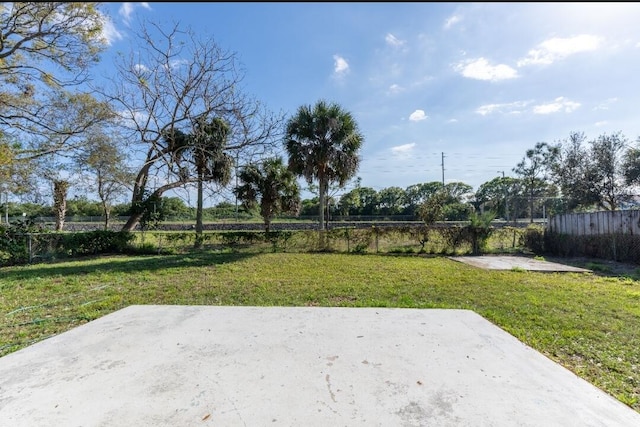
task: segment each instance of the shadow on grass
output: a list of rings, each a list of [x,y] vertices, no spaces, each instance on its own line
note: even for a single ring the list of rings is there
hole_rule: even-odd
[[[202,251],[176,255],[137,255],[133,256],[119,255],[111,255],[95,256],[63,260],[45,264],[38,264],[17,269],[7,268],[2,273],[3,278],[10,281],[59,276],[65,276],[82,275],[96,273],[120,273],[125,272],[156,271],[174,268],[214,266],[243,260],[259,254],[253,253],[221,253]]]
[[[594,275],[605,277],[611,277],[626,278],[634,280],[640,280],[640,266],[635,264],[619,262],[615,261],[595,258],[583,257],[568,257],[566,258],[550,256],[546,260],[553,262],[561,263],[572,266],[591,270]]]

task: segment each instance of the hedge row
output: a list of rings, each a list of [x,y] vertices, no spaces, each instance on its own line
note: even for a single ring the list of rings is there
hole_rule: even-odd
[[[132,244],[136,235],[127,232],[98,230],[89,232],[71,233],[54,233],[46,230],[32,223],[25,222],[8,225],[0,225],[0,266],[16,265],[30,263],[37,259],[49,259],[111,253],[126,253],[135,252],[136,248]]]

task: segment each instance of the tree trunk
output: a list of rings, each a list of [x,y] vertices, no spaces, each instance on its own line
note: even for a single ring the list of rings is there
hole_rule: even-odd
[[[137,213],[130,215],[127,221],[123,226],[121,231],[125,231],[130,232],[134,230],[142,218],[143,214],[142,212],[138,213]]]
[[[319,178],[319,229],[324,232],[325,228],[325,203],[327,186],[326,183],[326,178],[324,175],[320,175]]]
[[[534,198],[532,190],[530,193],[529,209],[530,207],[530,223],[533,223],[534,207]]]
[[[98,193],[101,203],[103,211],[104,217],[104,230],[106,231],[108,230],[110,215],[110,208],[105,190],[105,183],[101,176],[99,171],[98,173]]]
[[[194,246],[197,249],[202,247],[203,243],[203,222],[202,218],[203,214],[203,185],[202,172],[199,171],[198,175],[197,192],[197,200],[196,219],[196,223],[195,227],[196,235]]]
[[[152,163],[148,162],[139,172],[136,178],[132,194],[131,206],[132,208],[138,203],[142,203],[144,199],[144,189],[147,182],[149,169]],[[131,214],[121,230],[122,231],[130,232],[134,230],[142,218],[144,213],[145,212],[140,211]]]
[[[104,206],[103,206],[105,218],[104,223],[104,229],[106,232],[109,228],[110,214],[110,210],[108,207]]]
[[[54,181],[54,206],[56,218],[55,231],[62,231],[64,226],[65,219],[66,213],[66,204],[67,192],[69,184],[67,181],[59,180]]]

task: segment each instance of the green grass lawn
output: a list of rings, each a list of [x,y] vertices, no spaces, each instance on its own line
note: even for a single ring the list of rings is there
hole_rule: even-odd
[[[272,253],[268,254],[221,254],[201,252],[187,255],[133,257],[115,256],[69,262],[0,269],[0,357],[4,355],[132,304],[326,306],[436,308],[452,308],[473,310],[578,375],[640,412],[640,282],[630,278],[586,273],[542,273],[519,271],[485,271],[441,257],[374,255]]]

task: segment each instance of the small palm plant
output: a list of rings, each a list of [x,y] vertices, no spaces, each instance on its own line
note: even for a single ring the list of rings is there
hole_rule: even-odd
[[[496,213],[492,211],[488,211],[480,214],[473,212],[469,215],[469,219],[470,223],[466,227],[468,231],[468,237],[472,247],[472,255],[479,255],[486,250],[488,240],[494,230],[490,223],[496,218]]]
[[[300,190],[295,176],[284,164],[281,157],[267,159],[259,165],[251,164],[245,167],[238,176],[242,183],[235,191],[238,198],[248,210],[258,206],[265,225],[265,232],[269,232],[272,219],[277,215],[283,213],[297,214],[300,208]]]

